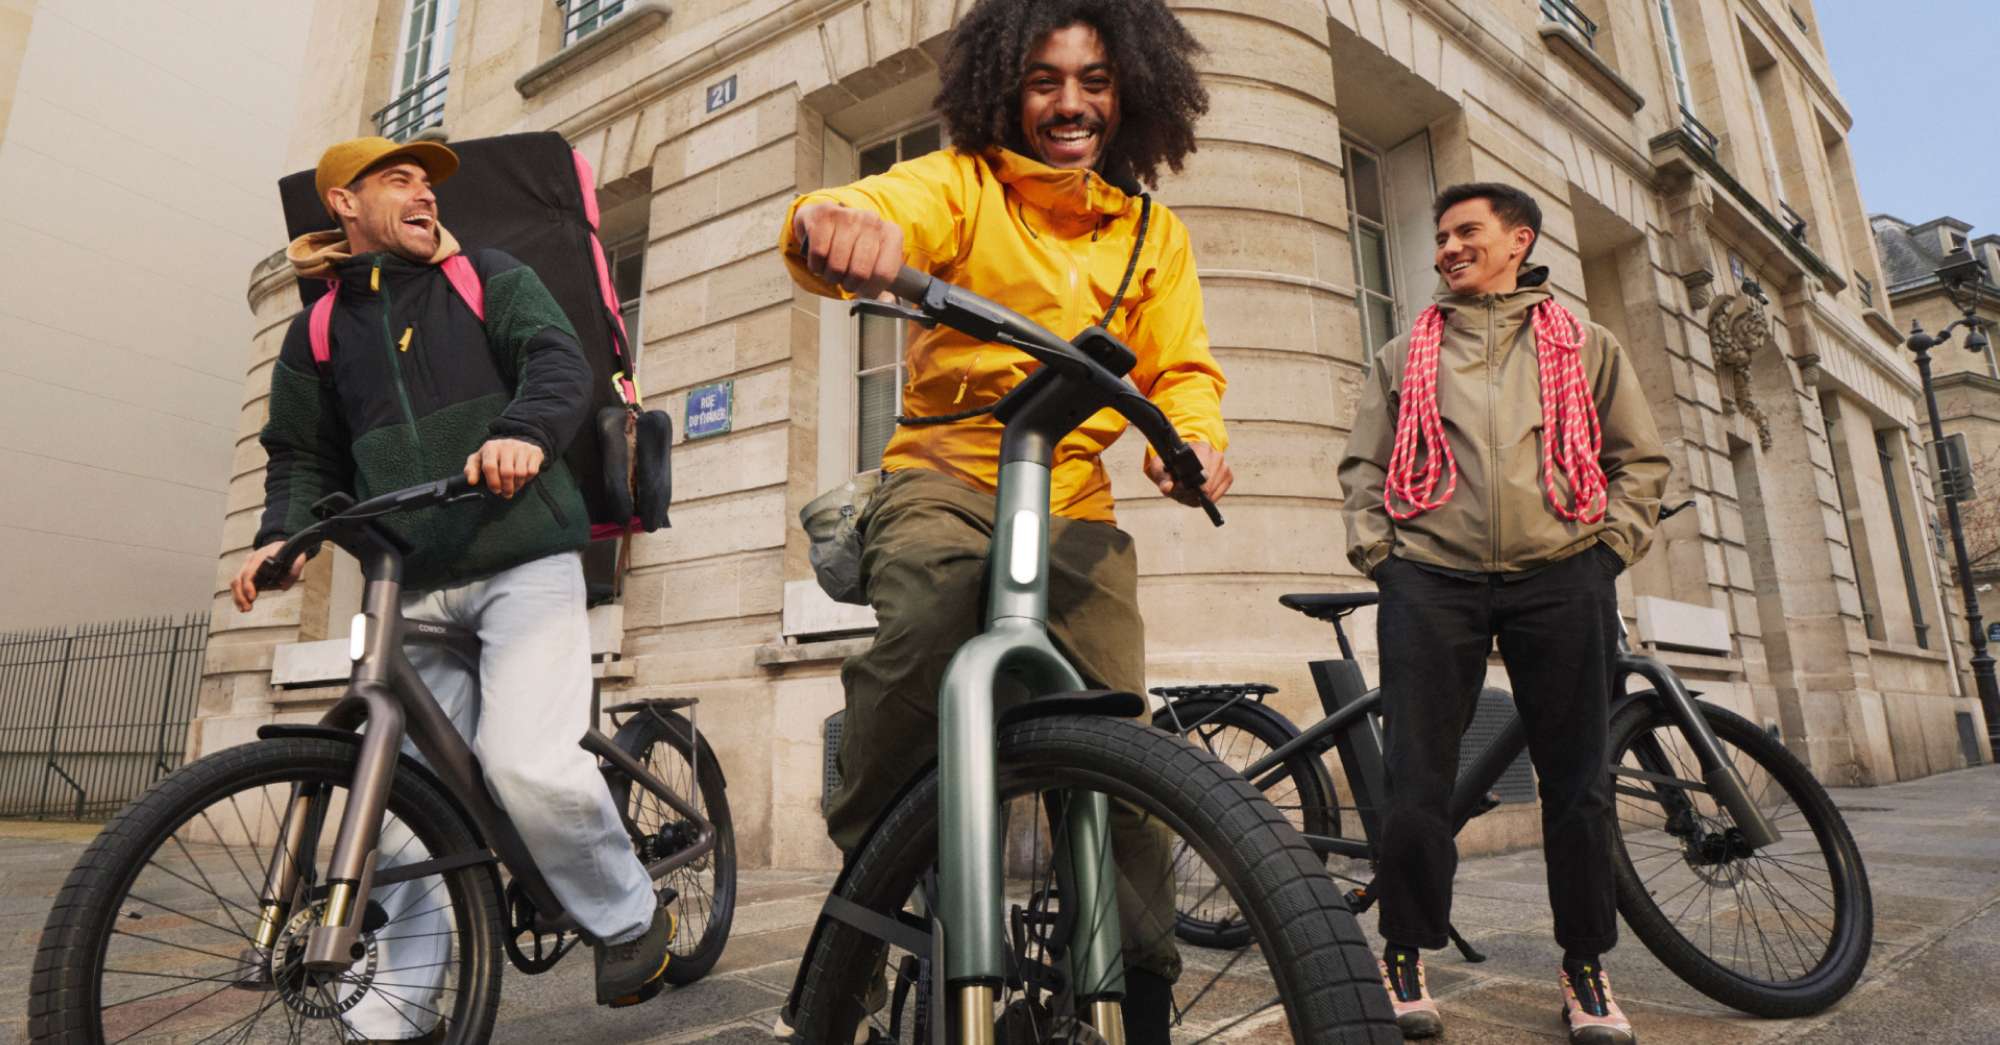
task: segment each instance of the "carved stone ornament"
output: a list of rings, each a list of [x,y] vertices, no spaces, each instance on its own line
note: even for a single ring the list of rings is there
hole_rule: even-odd
[[[1755,423],[1762,449],[1771,450],[1772,438],[1768,420],[1752,399],[1750,383],[1751,356],[1770,342],[1772,334],[1768,315],[1762,302],[1747,294],[1731,294],[1717,298],[1710,313],[1709,332],[1716,367],[1733,375],[1733,395],[1726,398],[1725,408],[1731,407]]]

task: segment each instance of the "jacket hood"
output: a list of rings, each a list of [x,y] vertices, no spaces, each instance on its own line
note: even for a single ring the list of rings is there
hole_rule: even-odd
[[[1464,296],[1453,293],[1446,282],[1441,279],[1433,298],[1434,303],[1447,314],[1494,308],[1502,325],[1525,321],[1529,310],[1553,297],[1546,285],[1549,273],[1547,266],[1524,266],[1517,278],[1517,288],[1510,292]]]
[[[303,235],[292,241],[285,250],[298,278],[338,280],[338,266],[353,256],[342,230],[328,230]],[[441,223],[437,227],[439,243],[436,250],[426,263],[435,265],[460,252],[460,245]]]
[[[1014,150],[995,147],[980,154],[996,178],[1035,207],[1058,214],[1122,216],[1133,206],[1135,192],[1119,188],[1097,171],[1054,168]]]

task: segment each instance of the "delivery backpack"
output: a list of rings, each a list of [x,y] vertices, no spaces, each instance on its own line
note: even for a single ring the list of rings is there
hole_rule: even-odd
[[[561,453],[586,503],[594,541],[667,526],[671,489],[671,419],[664,411],[643,409],[630,343],[610,277],[607,257],[596,235],[599,215],[591,166],[555,132],[537,132],[452,143],[461,164],[455,176],[436,189],[440,219],[465,249],[500,249],[534,270],[569,318],[593,373],[590,421]],[[314,170],[283,177],[279,185],[290,237],[339,228],[317,197]],[[325,374],[332,350],[330,327],[336,299],[331,281],[300,278],[301,301],[309,308],[308,329],[315,361]],[[483,286],[474,267],[461,252],[440,265],[451,287],[483,323],[485,319]]]

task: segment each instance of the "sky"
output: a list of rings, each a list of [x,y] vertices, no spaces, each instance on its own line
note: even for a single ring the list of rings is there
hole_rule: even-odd
[[[1849,139],[1866,208],[1917,224],[1946,214],[1974,225],[1973,237],[2000,233],[2000,85],[1992,69],[2000,54],[2000,0],[1813,0],[1820,32],[1839,90],[1854,116]]]

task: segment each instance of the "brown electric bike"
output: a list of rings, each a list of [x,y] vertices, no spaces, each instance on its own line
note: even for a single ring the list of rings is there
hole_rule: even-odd
[[[548,971],[581,939],[505,811],[493,800],[476,758],[405,657],[405,644],[440,648],[476,666],[480,641],[463,627],[404,619],[399,608],[407,543],[379,520],[388,515],[475,499],[483,494],[458,476],[367,500],[336,493],[313,506],[319,522],[294,535],[256,575],[259,588],[272,588],[301,554],[329,540],[356,555],[368,580],[350,651],[355,663],[347,693],[314,725],[263,725],[254,741],[217,752],[164,778],[121,811],[89,847],[60,892],[44,930],[32,980],[31,1033],[36,1043],[186,1045],[409,1039],[463,1045],[487,1041],[499,1002],[502,952],[525,975]],[[727,939],[735,902],[735,852],[722,771],[695,727],[693,698],[636,701],[609,709],[618,725],[614,738],[591,727],[580,744],[597,758],[635,850],[679,925],[666,977],[675,984],[694,981],[712,968]]]

